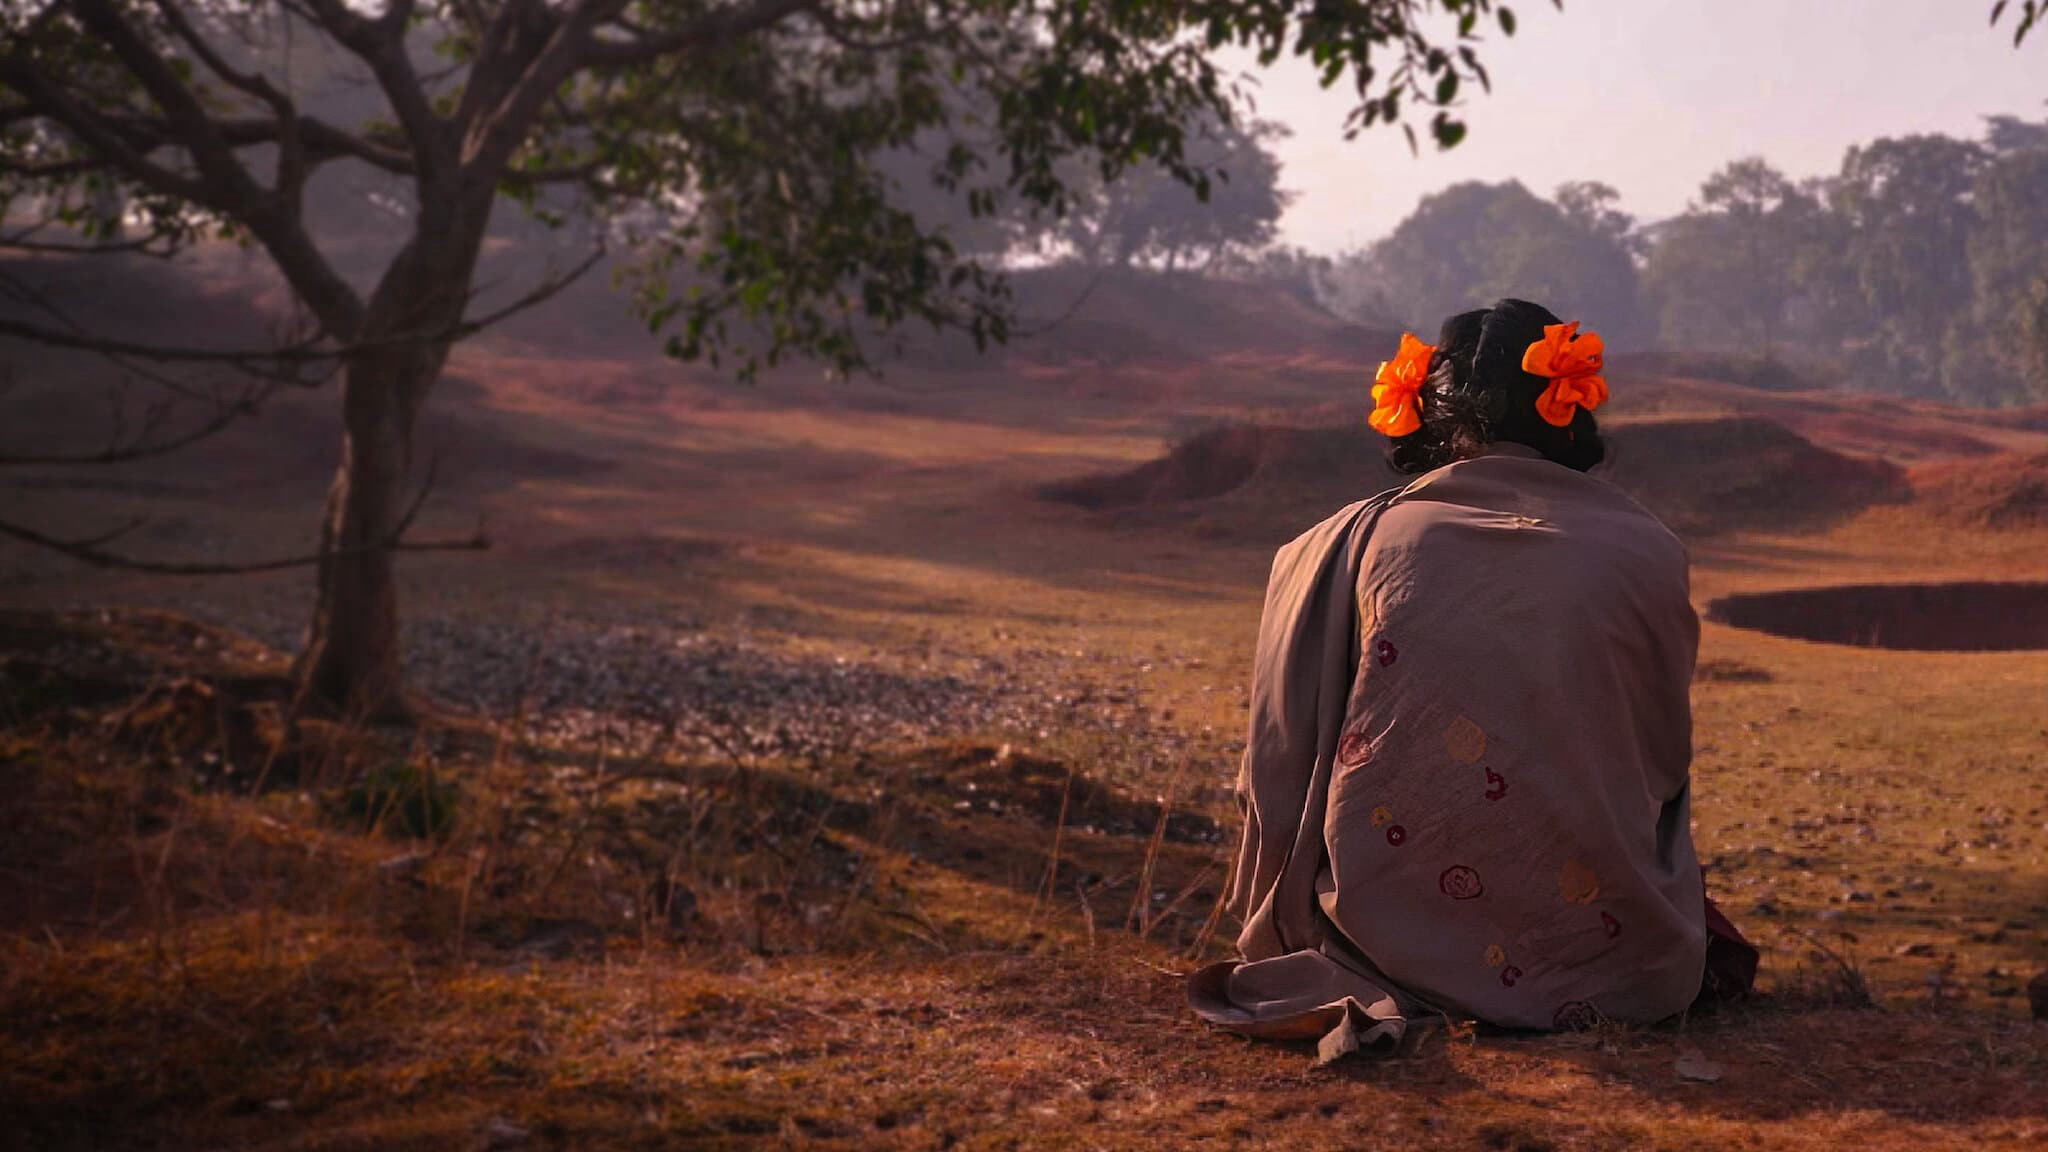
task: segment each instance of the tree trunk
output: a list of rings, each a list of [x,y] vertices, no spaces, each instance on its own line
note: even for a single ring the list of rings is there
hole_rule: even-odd
[[[371,354],[347,364],[343,386],[344,431],[342,459],[328,492],[321,537],[324,559],[319,567],[316,608],[301,659],[301,672],[310,695],[355,714],[386,715],[403,711],[398,606],[390,545],[405,509],[412,466],[414,417],[428,381],[406,377],[407,366],[391,354]]]
[[[367,306],[363,328],[343,366],[343,456],[327,496],[315,610],[297,668],[308,695],[351,715],[388,717],[406,715],[393,550],[413,493],[414,435],[417,417],[449,354],[451,330],[460,322],[481,239],[481,224],[465,230],[447,224],[430,230],[423,220],[420,234],[392,261]]]

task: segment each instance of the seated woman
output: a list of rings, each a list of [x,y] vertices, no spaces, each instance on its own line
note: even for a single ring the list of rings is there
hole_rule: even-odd
[[[1702,991],[1709,939],[1707,906],[1689,824],[1690,688],[1698,637],[1683,544],[1652,515],[1612,485],[1586,474],[1604,455],[1592,410],[1606,398],[1600,338],[1532,303],[1510,300],[1448,319],[1434,348],[1405,335],[1398,357],[1381,367],[1370,424],[1389,438],[1390,463],[1419,480],[1345,509],[1280,550],[1273,566],[1254,664],[1250,732],[1238,789],[1246,820],[1229,907],[1242,919],[1241,962],[1210,966],[1190,981],[1190,1003],[1202,1018],[1243,1033],[1373,1047],[1399,1043],[1407,1018],[1441,1012],[1520,1029],[1582,1028],[1603,1019],[1647,1023],[1684,1011]],[[1723,978],[1745,987],[1756,957],[1747,952]]]

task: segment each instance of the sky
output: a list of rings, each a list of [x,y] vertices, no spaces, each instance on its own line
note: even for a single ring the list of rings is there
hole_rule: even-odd
[[[1705,177],[1728,160],[1758,154],[1795,178],[1835,172],[1848,146],[1882,136],[1927,132],[1977,137],[1988,114],[2048,117],[2048,27],[2014,49],[2011,14],[1997,30],[1987,24],[1991,0],[1567,0],[1561,13],[1547,0],[1510,0],[1520,24],[1512,39],[1495,34],[1479,46],[1494,86],[1461,98],[1470,136],[1450,152],[1437,151],[1418,119],[1421,152],[1412,154],[1398,128],[1375,128],[1346,143],[1341,126],[1354,101],[1344,83],[1323,91],[1308,68],[1288,57],[1261,73],[1247,54],[1228,63],[1251,72],[1258,116],[1287,124],[1294,134],[1275,147],[1284,165],[1282,184],[1297,195],[1281,224],[1281,240],[1327,254],[1363,245],[1390,231],[1427,194],[1459,181],[1516,179],[1546,197],[1564,180],[1597,179],[1618,188],[1625,209],[1647,220],[1682,212]]]

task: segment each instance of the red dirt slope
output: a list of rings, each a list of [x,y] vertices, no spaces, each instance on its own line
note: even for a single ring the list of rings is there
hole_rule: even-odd
[[[1929,466],[1913,473],[1915,493],[1940,519],[1977,528],[2005,530],[2048,526],[2048,452],[2029,455],[2013,454]]]
[[[1902,470],[1889,462],[1824,449],[1772,420],[1737,416],[1643,421],[1608,431],[1609,462],[1596,473],[1625,489],[1682,534],[1705,535],[1743,529],[1798,527],[1843,516],[1875,504],[1906,500],[1909,491]],[[1207,431],[1182,442],[1162,457],[1127,471],[1083,477],[1045,486],[1042,497],[1096,511],[1169,507],[1213,513],[1282,514],[1301,521],[1402,482],[1382,461],[1376,439],[1360,429],[1242,425]]]

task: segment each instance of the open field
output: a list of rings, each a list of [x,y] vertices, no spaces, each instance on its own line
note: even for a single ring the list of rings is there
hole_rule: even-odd
[[[1707,622],[1696,694],[1695,830],[1711,892],[1767,953],[1759,1000],[1682,1026],[1555,1037],[1485,1036],[1446,1020],[1399,1060],[1311,1069],[1309,1053],[1207,1033],[1182,1008],[1179,976],[1234,933],[1210,917],[1235,831],[1229,797],[1264,569],[1276,544],[1385,481],[1361,417],[1374,340],[1295,303],[1200,285],[1166,319],[1111,284],[1050,332],[983,363],[927,352],[874,383],[785,374],[746,390],[638,354],[638,344],[517,329],[459,353],[438,402],[443,481],[420,528],[432,536],[490,524],[493,552],[406,558],[413,678],[438,703],[417,731],[300,716],[280,675],[311,596],[304,572],[184,583],[96,571],[11,546],[0,551],[0,799],[10,831],[0,850],[0,1143],[39,1148],[1379,1146],[1505,1149],[2039,1147],[2048,1137],[2048,1026],[2029,1021],[2025,984],[2048,960],[2048,651],[1903,651],[1792,640]],[[1613,371],[1613,475],[1688,535],[1698,606],[1735,594],[1865,583],[2048,580],[2048,411],[1996,414],[1631,374]],[[71,533],[148,518],[121,546],[153,555],[255,557],[307,548],[333,451],[331,394],[284,400],[212,454],[125,471],[8,476],[9,510]],[[86,436],[87,417],[21,360],[43,430]],[[1235,423],[1291,426],[1218,431],[1200,452],[1168,453],[1185,435]],[[1696,1047],[1719,1078],[1681,1079],[1675,1062]]]

